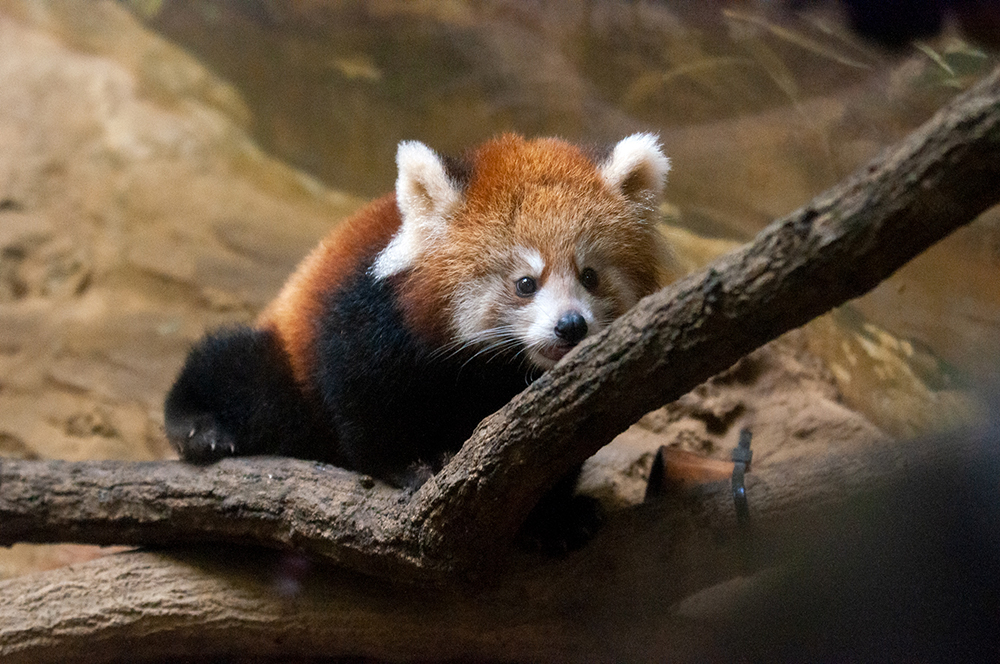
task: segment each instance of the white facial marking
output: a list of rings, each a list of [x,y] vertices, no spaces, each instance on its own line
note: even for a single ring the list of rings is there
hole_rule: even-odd
[[[623,274],[611,266],[602,265],[597,256],[587,259],[594,249],[581,245],[575,253],[573,267],[557,269],[547,266],[541,252],[534,248],[521,246],[512,251],[513,266],[507,274],[482,277],[464,284],[456,291],[453,324],[461,345],[482,352],[509,350],[522,352],[532,365],[542,369],[549,369],[576,345],[560,337],[556,332],[559,321],[569,314],[576,313],[585,321],[587,338],[603,330],[622,306],[631,306],[637,299],[634,288]],[[581,284],[579,273],[583,268],[591,268],[597,273],[601,296]],[[527,295],[517,294],[517,282],[527,276],[535,280],[538,289]]]
[[[521,276],[530,276],[536,279],[539,279],[545,268],[545,262],[540,252],[536,249],[524,247],[519,247],[516,251],[518,255],[526,265],[529,271]]]
[[[599,304],[594,296],[583,287],[575,273],[561,272],[551,272],[528,304],[521,308],[515,317],[515,328],[528,350],[529,359],[537,366],[546,369],[550,368],[567,352],[573,347],[558,337],[555,332],[556,326],[565,315],[575,312],[582,316],[587,325],[587,336],[594,334],[603,326],[596,309]]]
[[[507,283],[501,276],[490,275],[463,284],[455,293],[453,321],[459,340],[464,343],[489,344],[494,336],[500,334],[499,329],[492,333],[496,326],[491,317],[498,303],[503,301],[506,296]]]
[[[556,334],[556,328],[563,317],[574,312],[580,315],[587,325],[585,338],[604,330],[619,310],[632,306],[638,299],[634,287],[623,273],[611,266],[602,263],[592,247],[580,246],[575,253],[575,266],[556,270],[546,265],[543,255],[537,249],[521,246],[512,251],[513,266],[507,274],[492,274],[474,279],[460,286],[454,297],[453,323],[458,342],[457,348],[472,348],[477,353],[508,351],[519,352],[535,367],[546,370],[552,367],[575,346]],[[601,295],[587,289],[580,281],[579,271],[588,267],[596,271]],[[525,276],[536,280],[538,290],[526,296],[517,295],[516,283]]]

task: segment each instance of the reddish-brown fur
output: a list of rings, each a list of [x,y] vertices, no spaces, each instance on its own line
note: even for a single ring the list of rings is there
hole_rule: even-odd
[[[535,247],[545,259],[546,269],[571,269],[579,236],[586,236],[628,279],[640,296],[653,292],[666,278],[656,230],[651,224],[635,224],[634,202],[607,186],[594,163],[577,147],[554,138],[528,140],[510,133],[488,141],[464,156],[472,168],[462,205],[449,223],[449,238],[402,277],[399,303],[412,330],[443,345],[454,339],[450,326],[456,290],[476,277],[502,269],[511,248],[517,245]],[[372,257],[386,245],[402,223],[394,194],[376,200],[333,231],[301,264],[276,299],[259,317],[258,326],[276,331],[288,353],[297,382],[308,389],[315,362],[316,321],[321,317],[324,296],[359,266],[361,260]],[[522,302],[513,297],[494,306],[521,306]],[[567,223],[580,226],[576,234],[567,234]],[[626,307],[622,304],[615,312],[619,316]]]
[[[450,331],[441,327],[447,325],[455,288],[473,278],[498,269],[516,244],[538,248],[546,262],[546,270],[564,266],[573,259],[577,236],[566,234],[567,223],[580,222],[580,232],[598,241],[609,260],[625,273],[640,295],[650,294],[670,278],[658,249],[661,245],[655,227],[624,222],[634,211],[622,193],[611,191],[601,177],[596,166],[577,146],[552,138],[528,140],[514,134],[506,134],[485,143],[465,156],[473,166],[464,204],[451,223],[449,241],[433,253],[433,258],[414,271],[405,284],[407,314],[414,327],[445,339]],[[519,306],[524,303],[513,298],[496,306]]]
[[[652,134],[635,134],[619,141],[597,165],[576,147],[555,139],[526,140],[509,134],[487,142],[457,162],[441,157],[419,142],[403,142],[398,149],[396,192],[371,203],[332,231],[301,264],[273,303],[259,316],[256,329],[240,327],[209,334],[193,348],[165,402],[164,419],[169,438],[185,459],[207,462],[226,456],[275,453],[333,462],[400,486],[416,486],[466,440],[477,424],[588,337],[597,334],[640,298],[656,289],[668,263],[652,210],[670,165]],[[570,495],[575,475],[569,475],[549,498],[535,529],[550,530],[563,548],[581,540],[595,525],[592,509],[581,509]]]

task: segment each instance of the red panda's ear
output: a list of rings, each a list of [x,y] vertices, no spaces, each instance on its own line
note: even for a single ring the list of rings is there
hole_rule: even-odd
[[[657,200],[662,192],[670,166],[669,160],[661,151],[658,136],[648,133],[637,133],[623,139],[615,145],[610,155],[599,167],[602,177],[613,190],[619,191],[632,201],[643,205],[647,205]]]
[[[396,186],[397,201],[403,216],[404,226],[410,218],[428,218],[441,219],[451,213],[460,204],[462,197],[461,187],[450,178],[443,160],[440,156],[424,144],[417,141],[404,141],[399,144],[396,158],[398,170]]]
[[[398,168],[396,187],[397,204],[401,214],[401,226],[389,244],[377,257],[372,269],[376,277],[385,278],[409,268],[428,249],[445,237],[449,218],[463,201],[462,186],[451,178],[441,157],[423,143],[416,141],[404,141],[399,144],[396,161]]]

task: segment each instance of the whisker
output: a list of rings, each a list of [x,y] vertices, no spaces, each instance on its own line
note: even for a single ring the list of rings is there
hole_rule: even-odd
[[[431,359],[448,359],[455,356],[472,347],[485,343],[486,347],[492,346],[495,341],[505,342],[510,339],[515,339],[513,326],[508,325],[501,325],[478,332],[470,338],[456,340],[437,349],[431,354]]]
[[[463,367],[477,358],[486,355],[485,361],[488,362],[498,356],[505,351],[511,348],[516,348],[522,345],[519,339],[513,338],[502,339],[497,343],[492,344],[482,347],[471,356],[463,363]]]
[[[479,331],[463,339],[456,340],[437,349],[431,355],[432,360],[448,359],[472,351],[461,365],[460,370],[476,359],[489,362],[513,349],[522,347],[522,343],[513,325],[503,324]]]

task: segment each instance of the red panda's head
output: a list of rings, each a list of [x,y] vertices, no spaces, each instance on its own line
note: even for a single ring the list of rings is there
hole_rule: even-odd
[[[485,143],[458,160],[444,159],[420,142],[401,142],[397,156],[399,173],[395,192],[402,221],[397,233],[376,260],[371,270],[378,279],[399,277],[402,302],[410,324],[449,349],[521,354],[538,368],[548,369],[581,340],[596,333],[668,279],[668,254],[655,224],[655,208],[670,166],[654,135],[636,134],[623,139],[606,152],[590,154],[557,138],[528,140],[508,134]]]

